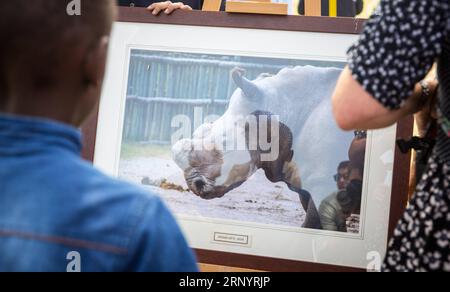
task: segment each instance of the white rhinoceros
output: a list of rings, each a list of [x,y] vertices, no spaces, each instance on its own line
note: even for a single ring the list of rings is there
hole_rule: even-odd
[[[321,225],[316,206],[327,196],[337,189],[333,177],[340,162],[348,159],[348,150],[354,135],[339,130],[332,114],[331,97],[341,69],[306,66],[284,69],[274,76],[264,74],[253,81],[246,80],[243,69],[232,70],[232,77],[238,88],[231,97],[229,107],[223,116],[213,123],[204,124],[195,132],[192,139],[181,140],[173,146],[174,160],[184,172],[187,184],[194,193],[204,199],[212,199],[222,197],[231,190],[238,187],[259,169],[263,169],[268,179],[273,182],[285,181],[291,190],[296,191],[299,195],[301,203],[307,214],[303,227],[320,229]],[[251,135],[261,137],[260,121],[265,121],[267,135],[276,156],[272,158],[258,146],[255,150],[249,146]],[[266,116],[264,120],[256,119],[258,123],[256,127],[250,126],[249,117],[259,117]],[[274,131],[273,125],[279,125],[279,131]],[[259,129],[256,133],[249,131],[254,128]],[[261,159],[265,153],[268,160]]]

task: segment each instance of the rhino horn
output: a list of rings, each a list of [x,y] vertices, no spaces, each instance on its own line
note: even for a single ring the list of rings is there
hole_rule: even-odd
[[[247,97],[253,99],[263,96],[261,91],[256,84],[244,77],[245,71],[244,69],[240,68],[236,68],[234,69],[233,69],[231,74],[234,81],[238,88],[240,88]]]

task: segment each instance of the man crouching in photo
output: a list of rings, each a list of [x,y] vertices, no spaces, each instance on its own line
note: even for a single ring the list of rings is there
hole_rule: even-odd
[[[113,0],[81,1],[81,16],[69,16],[66,11],[70,1],[54,0],[17,0],[0,2],[0,258],[0,271],[198,271],[195,259],[174,219],[163,204],[157,197],[138,188],[105,176],[80,158],[81,136],[77,129],[98,103],[104,75],[109,36],[115,11]]]

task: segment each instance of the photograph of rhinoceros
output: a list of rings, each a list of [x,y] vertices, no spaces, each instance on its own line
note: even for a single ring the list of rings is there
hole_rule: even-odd
[[[331,95],[344,64],[339,62],[208,54],[183,52],[166,52],[147,50],[131,50],[119,172],[121,178],[134,182],[161,196],[174,213],[199,219],[265,225],[275,228],[304,228],[359,233],[359,205],[343,217],[333,216],[343,208],[329,213],[333,194],[342,194],[342,186],[348,187],[344,180],[337,184],[337,175],[343,176],[339,167],[343,161],[350,161],[349,152],[356,135],[339,130],[332,116]],[[358,195],[361,203],[362,188],[358,188]],[[322,225],[321,218],[327,218],[327,223]]]

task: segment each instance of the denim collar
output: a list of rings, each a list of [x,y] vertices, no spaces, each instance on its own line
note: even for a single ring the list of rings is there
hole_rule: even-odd
[[[65,150],[78,155],[81,153],[82,145],[81,132],[74,127],[50,120],[40,118],[17,116],[0,113],[0,155],[17,155],[45,150],[54,149]]]

